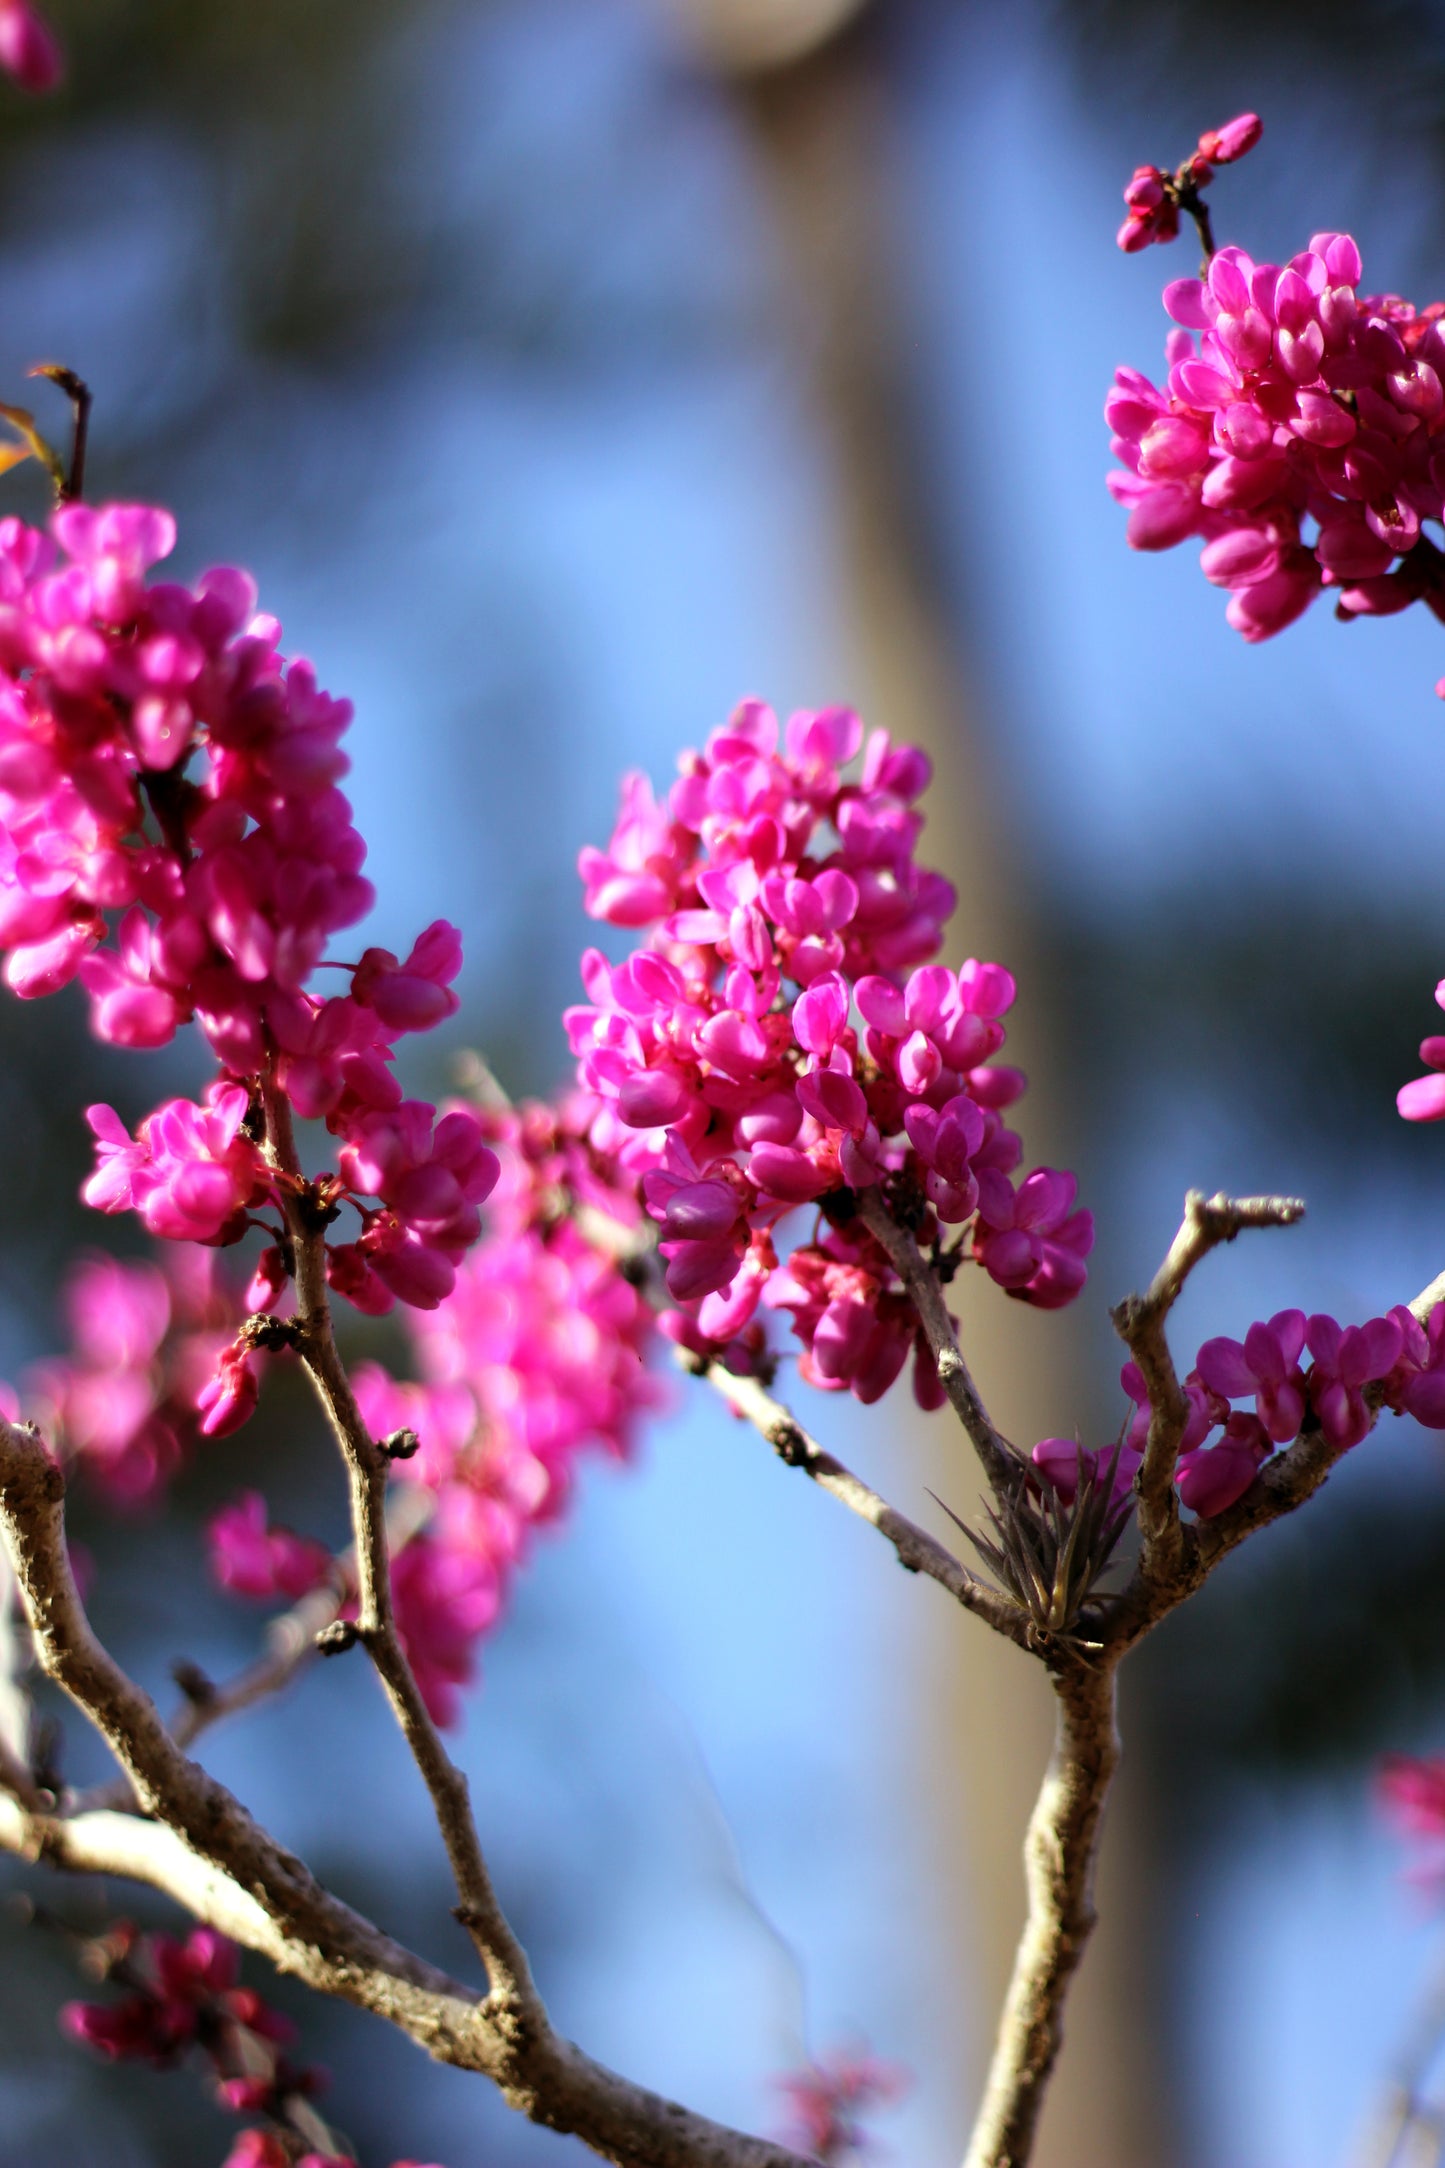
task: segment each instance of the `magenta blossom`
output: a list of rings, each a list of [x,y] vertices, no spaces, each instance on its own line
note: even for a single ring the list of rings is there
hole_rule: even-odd
[[[265,1499],[255,1491],[246,1493],[213,1516],[206,1528],[211,1570],[218,1583],[235,1593],[260,1600],[297,1600],[325,1581],[332,1570],[331,1554],[321,1544],[270,1524]]]
[[[1251,1326],[1243,1343],[1222,1337],[1205,1342],[1198,1352],[1197,1373],[1203,1384],[1226,1401],[1253,1396],[1259,1422],[1274,1444],[1286,1444],[1298,1435],[1305,1413],[1304,1380],[1299,1368],[1299,1356],[1305,1344],[1306,1320],[1302,1311],[1290,1310]]]
[[[1174,1476],[1181,1502],[1203,1520],[1225,1511],[1249,1489],[1261,1465],[1273,1453],[1273,1444],[1257,1416],[1241,1411],[1228,1416],[1222,1437],[1210,1446],[1198,1446],[1181,1453]]]
[[[0,66],[24,89],[37,95],[53,91],[62,82],[65,70],[62,47],[42,15],[26,0],[0,0]]]
[[[1231,593],[1226,616],[1248,640],[1267,638],[1295,619],[1324,587],[1335,589],[1339,615],[1389,614],[1419,599],[1445,615],[1440,553],[1422,541],[1422,521],[1439,520],[1445,507],[1445,343],[1437,304],[1421,310],[1393,295],[1360,295],[1361,254],[1349,235],[1324,232],[1285,265],[1257,264],[1238,247],[1215,252],[1204,279],[1177,279],[1165,289],[1164,305],[1179,327],[1165,342],[1169,371],[1162,391],[1134,369],[1120,368],[1105,407],[1122,472],[1109,477],[1111,491],[1130,511],[1128,538],[1137,549],[1163,549],[1197,535],[1205,576]],[[1431,1118],[1438,1092],[1422,1080],[1401,1103],[1409,1118]]]
[[[136,1209],[151,1233],[171,1239],[213,1244],[234,1239],[249,1207],[269,1194],[270,1176],[245,1127],[250,1103],[244,1087],[222,1083],[210,1087],[204,1107],[185,1100],[171,1100],[142,1122],[133,1141],[112,1108],[101,1105],[87,1109],[87,1118],[98,1142],[98,1165],[82,1189],[85,1201],[103,1212]]]

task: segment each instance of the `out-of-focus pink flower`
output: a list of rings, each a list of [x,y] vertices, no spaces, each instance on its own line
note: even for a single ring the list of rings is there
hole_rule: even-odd
[[[1383,1757],[1378,1768],[1377,1789],[1381,1805],[1403,1835],[1420,1842],[1423,1849],[1409,1877],[1435,1892],[1445,1886],[1445,1756],[1418,1757],[1394,1754]]]
[[[785,2141],[811,2158],[826,2164],[837,2164],[867,2148],[866,2117],[874,2110],[889,2105],[907,2090],[909,2074],[902,2068],[857,2051],[841,2051],[783,2075],[774,2082],[787,2098],[792,2116]]]
[[[270,1524],[265,1499],[259,1492],[248,1492],[213,1516],[206,1528],[211,1571],[220,1584],[238,1594],[263,1600],[297,1600],[326,1581],[333,1567],[332,1555],[318,1542]]]
[[[55,90],[64,78],[65,67],[63,50],[53,31],[29,0],[0,0],[0,65],[25,90],[39,95]]]

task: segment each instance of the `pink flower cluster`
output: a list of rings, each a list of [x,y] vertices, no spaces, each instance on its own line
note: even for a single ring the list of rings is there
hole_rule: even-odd
[[[225,2168],[350,2168],[350,2156],[309,2151],[297,2158],[292,2108],[324,2088],[325,2073],[292,2065],[282,2052],[295,2036],[291,2023],[252,1990],[239,1984],[239,1957],[233,1945],[211,1929],[197,1929],[182,1943],[162,1934],[143,1934],[122,1920],[91,1948],[109,1979],[126,1990],[119,2000],[105,2003],[73,2002],[61,2009],[61,2028],[73,2039],[111,2061],[134,2060],[169,2069],[193,2050],[203,2059],[217,2102],[235,2114],[262,2116],[265,2125],[240,2132],[227,2156]],[[419,2168],[419,2164],[397,2162],[393,2168]]]
[[[1184,1384],[1188,1413],[1175,1479],[1182,1503],[1203,1519],[1222,1513],[1248,1490],[1262,1464],[1305,1431],[1320,1432],[1336,1450],[1348,1450],[1368,1435],[1380,1406],[1412,1417],[1426,1427],[1445,1430],[1445,1308],[1436,1308],[1425,1326],[1403,1305],[1358,1327],[1343,1327],[1332,1317],[1289,1309],[1251,1326],[1242,1342],[1224,1336],[1205,1341]],[[1147,1389],[1140,1369],[1130,1361],[1121,1371],[1121,1383],[1135,1406],[1119,1447],[1115,1483],[1119,1494],[1131,1487],[1142,1461],[1151,1421]],[[1043,1476],[1067,1501],[1073,1498],[1079,1468],[1106,1464],[1116,1451],[1054,1438],[1041,1441],[1031,1457]]]
[[[242,1311],[237,1294],[221,1277],[214,1252],[182,1246],[164,1252],[165,1269],[98,1256],[81,1258],[72,1269],[62,1296],[69,1333],[70,1352],[36,1365],[25,1377],[22,1401],[62,1459],[85,1470],[114,1504],[134,1506],[151,1501],[176,1471]]]
[[[1225,247],[1212,256],[1206,278],[1174,280],[1164,291],[1164,305],[1179,327],[1165,342],[1170,371],[1162,390],[1134,368],[1121,367],[1104,408],[1123,471],[1109,476],[1110,491],[1129,511],[1128,540],[1138,549],[1163,549],[1198,535],[1204,575],[1230,593],[1227,620],[1249,640],[1268,638],[1299,616],[1323,587],[1335,589],[1338,615],[1390,614],[1419,599],[1445,617],[1445,558],[1422,532],[1422,521],[1445,517],[1445,304],[1419,309],[1395,295],[1360,295],[1361,255],[1349,235],[1325,232],[1286,265],[1256,264],[1241,248]]]
[[[323,1583],[333,1571],[332,1555],[322,1543],[270,1524],[264,1496],[255,1491],[246,1493],[213,1516],[207,1528],[210,1567],[216,1582],[234,1593],[259,1600],[296,1601]]]
[[[351,2155],[325,2155],[310,2151],[297,2156],[276,2136],[255,2130],[249,2130],[239,2135],[222,2168],[355,2168],[355,2161]],[[428,2164],[400,2161],[393,2164],[393,2168],[428,2168]]]
[[[632,776],[609,849],[581,854],[588,912],[621,928],[650,928],[648,941],[616,966],[594,949],[582,963],[588,1004],[567,1013],[581,1085],[597,1100],[590,1141],[642,1195],[659,1229],[675,1338],[745,1368],[760,1358],[759,1304],[790,1309],[812,1381],[875,1399],[899,1373],[917,1331],[882,1251],[856,1218],[856,1193],[882,1181],[909,1204],[925,1241],[956,1225],[969,1255],[1009,1292],[1046,1308],[1069,1302],[1083,1284],[1094,1231],[1070,1176],[1045,1169],[1015,1181],[1023,1146],[1001,1117],[1026,1087],[1022,1073],[997,1063],[1015,982],[999,965],[971,961],[956,972],[932,963],[956,897],[949,882],[915,863],[928,759],[875,731],[865,746],[858,716],[842,708],[793,715],[782,734],[770,709],[747,701],[701,751],[685,753],[665,803]],[[774,1230],[799,1205],[821,1208],[815,1236],[780,1264]],[[937,1391],[926,1360],[919,1371],[926,1395]],[[861,774],[844,774],[861,750]]]
[[[907,2088],[908,2075],[901,2067],[885,2063],[861,2051],[843,2051],[807,2064],[775,2081],[789,2102],[790,2122],[784,2141],[809,2158],[827,2164],[840,2164],[863,2151],[868,2141],[863,2119],[872,2111],[896,2101]]]
[[[322,693],[308,664],[280,658],[276,620],[257,614],[253,583],[239,570],[210,571],[192,588],[146,580],[175,542],[170,515],[144,507],[66,505],[54,515],[49,538],[13,519],[0,522],[0,937],[8,985],[29,998],[81,979],[98,1036],[126,1047],[160,1047],[194,1017],[224,1072],[200,1105],[175,1099],[149,1117],[133,1140],[109,1107],[90,1110],[100,1156],[85,1195],[101,1211],[135,1210],[156,1235],[219,1244],[239,1239],[256,1210],[277,1200],[277,1174],[260,1148],[259,1084],[270,1082],[303,1117],[324,1119],[343,1147],[330,1201],[353,1203],[362,1222],[358,1239],[330,1250],[331,1283],[368,1312],[438,1302],[481,1227],[477,1211],[497,1172],[471,1116],[404,1099],[391,1070],[396,1039],[454,1014],[461,940],[444,921],[427,928],[404,960],[375,946],[347,965],[348,990],[324,999],[308,986],[332,935],[355,924],[373,903],[363,844],[339,787],[350,706]]]
[[[1116,237],[1120,249],[1133,254],[1148,245],[1172,241],[1178,234],[1181,195],[1195,194],[1210,182],[1215,167],[1235,162],[1257,143],[1263,130],[1258,116],[1246,112],[1223,126],[1202,134],[1195,151],[1173,174],[1151,165],[1137,167],[1123,192],[1128,214]]]

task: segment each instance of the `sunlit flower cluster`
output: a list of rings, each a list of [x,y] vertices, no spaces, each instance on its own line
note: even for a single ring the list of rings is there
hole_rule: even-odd
[[[599,1100],[590,1140],[639,1189],[658,1228],[675,1338],[745,1369],[759,1358],[759,1305],[790,1310],[811,1382],[876,1399],[904,1366],[917,1329],[883,1252],[856,1217],[857,1194],[878,1184],[907,1205],[926,1242],[959,1227],[961,1249],[1013,1295],[1046,1308],[1067,1303],[1083,1286],[1094,1231],[1069,1175],[1043,1169],[1017,1181],[1023,1146],[1002,1115],[1026,1087],[1021,1072],[997,1063],[1016,986],[1002,966],[970,960],[958,972],[932,962],[955,901],[952,885],[915,861],[928,759],[864,728],[848,709],[794,714],[783,731],[763,704],[749,701],[681,769],[664,802],[632,776],[609,849],[584,851],[580,865],[591,915],[650,937],[617,965],[593,949],[582,964],[588,1003],[567,1016],[582,1085]],[[815,1233],[783,1257],[778,1224],[803,1205],[815,1208]],[[919,1378],[930,1400],[937,1387],[925,1360]]]

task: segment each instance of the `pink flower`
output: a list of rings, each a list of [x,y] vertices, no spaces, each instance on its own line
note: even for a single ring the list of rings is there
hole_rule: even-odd
[[[244,1128],[250,1106],[245,1088],[223,1083],[210,1087],[205,1107],[183,1100],[171,1100],[142,1122],[133,1141],[112,1108],[98,1105],[86,1111],[98,1144],[98,1167],[81,1189],[86,1202],[107,1213],[134,1207],[152,1234],[171,1239],[213,1243],[234,1240],[243,1229],[246,1210],[269,1194],[271,1174]]]
[[[437,921],[420,936],[402,965],[392,953],[378,948],[367,948],[352,979],[352,999],[375,1012],[385,1026],[396,1032],[428,1029],[456,1013],[460,1001],[451,987],[462,963],[461,939],[457,930],[444,921]]]
[[[867,2141],[863,2120],[870,2110],[890,2104],[906,2090],[910,2078],[900,2066],[887,2064],[861,2051],[843,2051],[809,2064],[775,2081],[788,2100],[793,2118],[786,2141],[816,2161],[838,2164],[861,2150]]]
[[[1202,1519],[1211,1518],[1235,1503],[1252,1484],[1260,1466],[1273,1452],[1273,1443],[1257,1416],[1239,1412],[1229,1415],[1222,1438],[1210,1447],[1198,1447],[1180,1454],[1175,1479],[1182,1503]]]
[[[246,1422],[258,1404],[259,1385],[247,1345],[237,1341],[222,1349],[218,1357],[216,1369],[200,1390],[196,1399],[196,1407],[201,1416],[200,1432],[207,1437],[221,1437],[231,1434]]]
[[[475,1642],[496,1618],[500,1600],[497,1576],[489,1561],[470,1546],[452,1546],[425,1533],[413,1539],[393,1560],[392,1579],[398,1629],[424,1701],[434,1720],[445,1728],[457,1724],[461,1712],[458,1688],[470,1683],[475,1671]]]
[[[1135,548],[1165,548],[1198,534],[1206,577],[1230,591],[1227,618],[1249,641],[1271,637],[1301,614],[1323,587],[1335,588],[1338,615],[1385,614],[1422,599],[1435,609],[1444,602],[1438,553],[1419,547],[1422,520],[1439,519],[1445,504],[1445,342],[1436,305],[1421,310],[1393,295],[1362,296],[1359,249],[1348,235],[1323,232],[1283,267],[1257,264],[1238,247],[1217,250],[1204,278],[1171,281],[1163,300],[1179,328],[1167,340],[1168,377],[1162,391],[1133,369],[1120,368],[1105,408],[1120,466],[1108,486],[1130,513],[1128,539]],[[1196,183],[1258,140],[1258,117],[1246,115],[1205,135],[1190,167]],[[1421,1080],[1401,1094],[1401,1111],[1410,1119],[1437,1119],[1445,1103],[1434,1084]]]
[[[1256,114],[1244,112],[1218,129],[1205,131],[1200,137],[1195,160],[1211,165],[1230,164],[1244,155],[1259,141],[1262,134],[1262,122]]]
[[[269,1524],[266,1503],[261,1493],[248,1492],[213,1516],[207,1527],[210,1569],[218,1582],[235,1593],[262,1600],[284,1599],[293,1602],[322,1584],[332,1571],[332,1557],[323,1545]]]
[[[1305,1337],[1314,1361],[1308,1377],[1310,1404],[1329,1443],[1345,1449],[1359,1443],[1373,1425],[1374,1415],[1364,1401],[1364,1387],[1388,1377],[1398,1364],[1405,1344],[1402,1329],[1394,1317],[1377,1318],[1360,1327],[1341,1328],[1333,1318],[1320,1315],[1310,1317]]]
[[[858,1265],[867,1289],[839,1286],[818,1302],[807,1270],[764,1260],[773,1229],[800,1206],[847,1214],[850,1195],[901,1175],[926,1192],[932,1227],[977,1222],[965,1251],[1022,1298],[1046,1308],[1069,1302],[1084,1283],[1093,1234],[1090,1215],[1073,1210],[1073,1178],[1043,1170],[1012,1188],[1023,1146],[1001,1117],[1025,1089],[1021,1072],[997,1064],[1016,985],[1002,965],[972,959],[957,973],[932,962],[955,899],[951,885],[914,861],[922,823],[913,801],[928,779],[927,761],[837,709],[779,719],[757,701],[744,703],[700,752],[686,752],[664,808],[635,776],[625,784],[623,813],[609,853],[583,854],[589,910],[649,934],[620,965],[589,949],[582,972],[587,1001],[566,1015],[580,1086],[602,1102],[591,1136],[658,1219],[669,1294],[680,1309],[667,1329],[684,1344],[747,1367],[759,1359],[752,1319],[759,1300],[792,1312],[814,1381],[874,1398],[899,1373],[915,1337],[886,1261],[865,1238],[845,1263],[830,1244],[804,1243],[825,1280]],[[931,1403],[938,1383],[920,1356],[916,1384]],[[845,768],[862,751],[858,781]]]
[[[1226,1401],[1254,1396],[1256,1414],[1268,1437],[1277,1445],[1288,1444],[1299,1432],[1305,1413],[1305,1389],[1298,1359],[1306,1341],[1305,1313],[1292,1309],[1251,1327],[1243,1343],[1222,1337],[1205,1342],[1198,1352],[1197,1369],[1203,1384]]]
[[[27,91],[41,95],[57,88],[64,76],[64,57],[59,42],[42,17],[26,0],[4,0],[0,7],[0,65]]]

